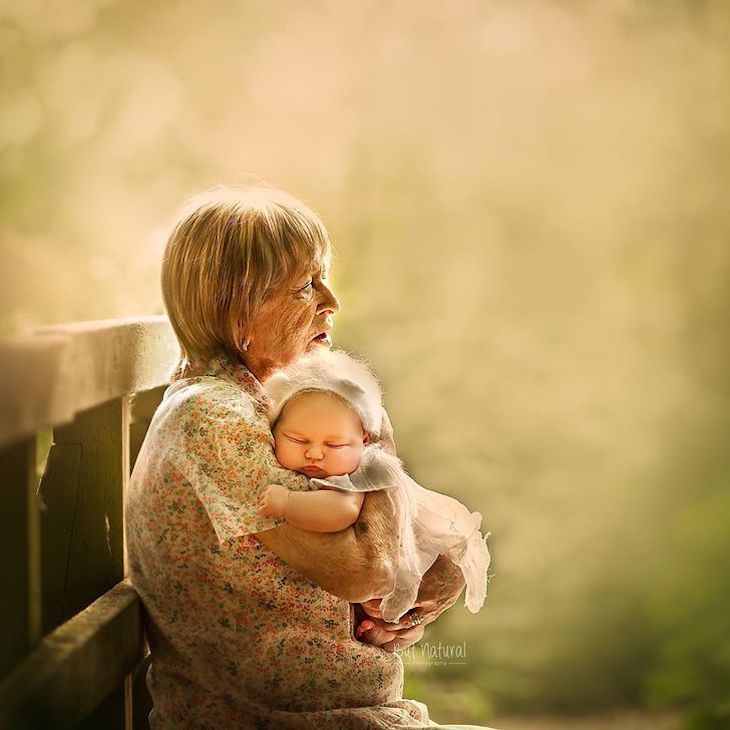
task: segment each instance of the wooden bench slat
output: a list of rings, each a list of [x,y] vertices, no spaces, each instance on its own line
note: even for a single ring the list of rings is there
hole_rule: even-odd
[[[28,335],[6,338],[0,342],[0,371],[4,372],[0,384],[0,447],[32,434],[41,428],[69,423],[77,413],[126,394],[152,389],[167,382],[179,355],[178,344],[168,320],[161,316],[136,319],[120,319],[73,323],[39,329]]]
[[[0,683],[0,728],[13,729],[47,727],[60,728],[75,727],[97,707],[134,669],[144,656],[144,648],[140,600],[133,588],[126,582],[121,582],[80,613],[51,633]]]

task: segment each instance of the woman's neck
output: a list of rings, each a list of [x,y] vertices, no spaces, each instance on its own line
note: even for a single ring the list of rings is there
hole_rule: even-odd
[[[248,353],[242,357],[243,363],[259,382],[263,384],[271,375],[276,370],[278,366],[276,362],[270,358],[266,358]]]

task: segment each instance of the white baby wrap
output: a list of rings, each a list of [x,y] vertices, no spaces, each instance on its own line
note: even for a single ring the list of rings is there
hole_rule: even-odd
[[[398,458],[387,453],[377,444],[365,446],[358,469],[347,477],[330,477],[312,480],[323,487],[365,492],[383,489],[396,489],[398,515],[399,545],[396,567],[396,577],[393,590],[382,599],[381,608],[385,621],[396,621],[414,605],[422,578],[440,554],[445,554],[461,569],[466,585],[465,605],[473,613],[478,613],[485,600],[490,557],[485,540],[480,533],[482,514],[470,511],[455,499],[422,487],[405,472]]]
[[[479,612],[485,600],[490,557],[486,542],[480,531],[482,516],[479,512],[471,512],[456,499],[421,487],[407,474],[398,458],[388,453],[376,442],[365,446],[357,470],[348,476],[335,476],[312,480],[321,487],[364,492],[386,489],[393,490],[398,518],[399,542],[394,589],[382,599],[381,610],[386,621],[396,621],[414,606],[422,578],[440,554],[446,555],[461,569],[466,585],[465,605],[473,613]],[[273,375],[264,385],[272,401],[271,422],[276,420],[286,402],[297,393],[307,390],[332,391],[347,401],[359,416],[366,431],[376,439],[381,435],[382,409],[380,389],[377,381],[366,366],[341,351],[318,350],[301,358],[288,368]]]

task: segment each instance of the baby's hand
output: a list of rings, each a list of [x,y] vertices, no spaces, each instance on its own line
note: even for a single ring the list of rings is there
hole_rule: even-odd
[[[258,502],[259,506],[258,513],[264,516],[273,517],[280,517],[284,515],[288,497],[288,489],[280,485],[272,484],[263,489],[258,498]]]

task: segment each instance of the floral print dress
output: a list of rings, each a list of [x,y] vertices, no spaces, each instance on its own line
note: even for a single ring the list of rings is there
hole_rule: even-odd
[[[187,367],[177,371],[153,419],[135,465],[126,498],[127,553],[130,578],[142,600],[152,661],[147,680],[154,704],[150,717],[151,728],[281,728],[333,730],[431,726],[425,704],[402,698],[403,664],[399,655],[354,639],[354,609],[349,603],[330,594],[292,568],[256,539],[256,533],[284,524],[285,520],[257,515],[257,494],[268,484],[277,483],[298,491],[317,488],[304,477],[281,468],[274,458],[264,388],[246,368],[221,355],[196,372]]]

